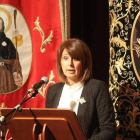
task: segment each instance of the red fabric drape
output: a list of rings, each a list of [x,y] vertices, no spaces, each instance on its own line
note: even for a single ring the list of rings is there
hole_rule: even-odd
[[[16,91],[8,94],[0,95],[0,104],[1,106],[3,102],[6,107],[11,108],[17,105],[21,100],[29,88],[34,84],[40,81],[41,77],[46,76],[48,78],[52,69],[55,76],[54,81],[57,82],[59,81],[57,76],[56,69],[56,53],[59,46],[62,41],[61,23],[60,12],[59,0],[56,1],[52,0],[0,0],[0,7],[4,7],[11,14],[12,20],[12,24],[10,28],[14,25],[14,16],[12,13],[13,8],[17,10],[17,27],[19,32],[22,30],[23,43],[22,46],[18,47],[19,52],[19,57],[22,56],[21,61],[25,64],[22,66],[21,64],[22,70],[22,72],[26,71],[27,67],[29,69],[26,80],[22,87],[20,88]],[[39,18],[39,24],[41,28],[44,33],[44,41],[50,34],[52,29],[53,34],[52,41],[48,44],[43,47],[47,50],[43,53],[40,51],[40,47],[42,43],[42,36],[39,31],[40,30],[32,30],[36,27],[35,22],[37,18],[38,16]],[[45,97],[43,97],[40,93],[37,97],[31,100],[21,107],[37,108],[38,107],[45,107]],[[26,51],[24,53],[24,47],[28,47],[25,45],[28,44],[27,40],[31,37],[31,47],[31,52],[27,54]],[[30,33],[28,36],[24,34],[26,34],[27,30],[23,31],[23,27],[26,23]],[[29,55],[31,58],[31,65],[26,65],[27,59],[26,59]],[[12,36],[10,36],[10,29],[6,32],[6,36],[12,39]],[[23,16],[23,19],[25,19],[25,23],[21,22],[20,16]],[[1,9],[0,11],[3,16],[7,16]],[[5,19],[4,23],[5,21],[6,27],[8,23]],[[9,9],[10,6],[12,10]],[[21,50],[22,47],[22,52]]]

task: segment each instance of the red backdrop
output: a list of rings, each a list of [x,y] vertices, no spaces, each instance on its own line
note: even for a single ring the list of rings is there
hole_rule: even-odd
[[[0,0],[0,8],[2,5],[2,8],[6,4],[11,7],[17,9],[18,13],[20,12],[22,16],[26,19],[25,20],[27,23],[31,37],[32,47],[32,53],[27,55],[32,55],[31,66],[28,77],[25,83],[21,88],[16,91],[12,93],[0,95],[0,103],[2,106],[2,102],[6,107],[10,108],[16,106],[21,100],[29,88],[34,84],[40,81],[41,77],[46,76],[48,78],[52,69],[55,76],[54,81],[57,82],[59,81],[56,72],[56,53],[59,46],[62,41],[61,23],[60,12],[60,5],[59,0],[6,0]],[[44,45],[44,47],[46,50],[43,54],[40,50],[40,47],[42,43],[42,36],[39,31],[40,30],[34,30],[35,26],[36,28],[35,22],[37,18],[38,16],[39,18],[39,24],[41,28],[44,33],[44,40],[50,35],[51,29],[53,33],[53,37],[51,39],[50,44]],[[29,101],[24,105],[22,107],[36,108],[37,107],[45,107],[45,97],[43,97],[40,93],[37,97]],[[18,17],[17,20],[20,24],[20,28],[22,27],[22,23],[20,23],[20,19]],[[24,65],[23,67],[24,71],[29,66]],[[27,61],[25,56],[24,58],[23,56],[24,63]],[[7,10],[9,9],[6,6]],[[20,52],[19,55],[20,57]],[[13,20],[13,16],[12,19]]]

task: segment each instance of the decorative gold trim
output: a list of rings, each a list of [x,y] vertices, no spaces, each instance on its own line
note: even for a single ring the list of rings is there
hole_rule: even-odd
[[[65,6],[65,41],[67,38],[67,30],[68,32],[67,23],[67,0],[64,0]]]
[[[4,32],[6,33],[10,28],[12,24],[12,19],[10,14],[8,10],[0,6],[0,11],[4,12],[6,14],[8,18],[8,23],[7,27],[6,27]]]
[[[68,32],[67,27],[67,0],[64,0],[64,7],[63,6],[63,1],[62,3],[63,0],[59,0],[60,16],[61,24],[62,40],[63,41],[67,39],[67,30]],[[63,10],[65,10],[64,12],[63,14]]]
[[[137,71],[134,59],[133,52],[133,43],[132,45],[133,41],[133,35],[136,23],[140,15],[140,11],[139,11],[134,21],[132,29],[131,36],[130,49],[132,61],[133,67],[136,75],[139,81],[140,81],[140,76]]]
[[[64,41],[65,40],[64,35],[65,34],[64,31],[64,22],[63,9],[62,0],[59,0],[59,3],[60,13],[61,27],[62,37],[62,41]]]
[[[47,39],[44,40],[45,37],[44,32],[40,26],[39,24],[40,22],[39,23],[39,18],[38,16],[35,22],[34,22],[36,26],[33,30],[34,32],[34,30],[38,30],[40,33],[42,39],[42,43],[40,49],[41,52],[44,53],[45,53],[46,49],[42,47],[44,47],[46,45],[51,43],[53,36],[53,32],[51,29],[50,34]]]

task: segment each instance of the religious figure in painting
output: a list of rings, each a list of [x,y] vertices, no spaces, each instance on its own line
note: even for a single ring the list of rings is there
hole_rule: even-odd
[[[22,76],[21,65],[20,65],[18,53],[16,48],[13,44],[11,40],[5,35],[4,30],[5,28],[3,19],[0,16],[0,94],[11,92],[15,90],[20,87],[21,87],[23,79]]]

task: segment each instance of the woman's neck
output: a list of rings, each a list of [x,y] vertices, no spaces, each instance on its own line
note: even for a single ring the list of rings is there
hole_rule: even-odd
[[[79,80],[72,81],[74,80],[67,79],[67,82],[66,82],[69,86],[73,86],[73,85],[78,83],[79,82],[81,81]]]

